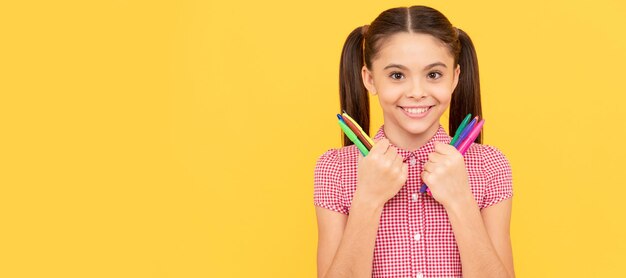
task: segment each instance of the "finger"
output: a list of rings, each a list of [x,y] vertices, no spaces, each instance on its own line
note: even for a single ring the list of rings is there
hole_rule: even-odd
[[[397,159],[401,162],[406,162],[407,160],[406,158],[405,160],[405,156],[404,158],[400,153],[396,151],[397,153]]]
[[[404,159],[401,154],[396,154],[396,155],[393,159],[393,165],[397,167],[402,167],[402,163],[404,163]]]
[[[442,154],[449,154],[454,152],[457,151],[455,147],[451,145],[436,141],[435,140],[434,147],[435,152]]]
[[[428,156],[428,160],[434,163],[436,163],[442,161],[444,159],[444,155],[441,154],[436,152],[430,152]]]
[[[396,160],[397,157],[400,156],[398,153],[396,148],[392,146],[389,146],[389,147],[386,153],[385,152],[385,157],[390,160],[392,161]]]
[[[397,154],[397,150],[391,143],[388,139],[385,139],[387,143],[387,146],[385,150],[384,154],[386,154],[390,152],[395,154],[396,152]]]
[[[401,172],[400,173],[398,177],[399,178],[405,181],[408,176],[408,164],[404,162],[401,155],[398,155],[392,164],[392,169],[397,169]]]
[[[408,164],[403,162],[402,161],[401,171],[402,171],[401,173],[402,177],[400,177],[404,180],[406,180],[408,177]]]
[[[423,168],[425,172],[433,173],[432,172],[434,171],[434,167],[432,163],[432,162],[429,161],[425,163]]]
[[[421,174],[422,180],[424,183],[429,184],[430,178],[430,173],[425,171],[424,170]]]
[[[384,138],[376,142],[370,151],[370,154],[381,155],[385,154],[385,153],[390,145],[390,143],[388,139]]]

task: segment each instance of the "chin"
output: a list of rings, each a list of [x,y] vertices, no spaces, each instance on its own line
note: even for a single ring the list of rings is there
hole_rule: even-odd
[[[432,127],[433,123],[419,122],[415,122],[411,123],[403,123],[402,126],[408,133],[416,135],[425,133],[426,132]]]

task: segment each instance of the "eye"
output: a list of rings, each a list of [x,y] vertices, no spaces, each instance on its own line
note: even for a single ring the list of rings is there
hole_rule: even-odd
[[[434,72],[430,72],[428,75],[429,78],[438,79],[443,75],[439,72],[435,71]],[[439,77],[436,76],[439,75]]]
[[[399,72],[393,72],[389,75],[392,79],[396,80],[400,80],[399,79],[403,78],[403,74]]]

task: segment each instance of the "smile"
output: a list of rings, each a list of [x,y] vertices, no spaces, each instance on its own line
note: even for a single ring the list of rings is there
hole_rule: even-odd
[[[404,111],[406,115],[412,118],[420,118],[425,116],[431,110],[434,105],[432,106],[412,107],[398,107],[400,108]]]

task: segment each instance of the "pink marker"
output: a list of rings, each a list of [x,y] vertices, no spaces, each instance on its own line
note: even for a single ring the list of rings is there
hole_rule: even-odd
[[[480,122],[475,125],[465,140],[460,144],[458,148],[459,152],[463,155],[469,148],[474,141],[478,136],[481,130],[485,120],[483,118]]]

